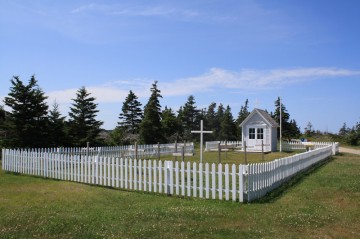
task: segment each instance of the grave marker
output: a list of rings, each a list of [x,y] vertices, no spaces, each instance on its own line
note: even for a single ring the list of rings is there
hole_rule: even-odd
[[[204,131],[203,128],[203,120],[201,120],[200,125],[200,131],[191,131],[191,133],[199,133],[200,135],[200,163],[202,163],[203,159],[202,161],[203,157],[202,159],[203,143],[203,134],[206,133],[213,133],[213,131]]]

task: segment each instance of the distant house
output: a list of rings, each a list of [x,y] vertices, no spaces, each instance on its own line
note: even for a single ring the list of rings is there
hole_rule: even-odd
[[[240,125],[242,128],[242,142],[246,142],[247,151],[262,151],[262,143],[264,144],[263,148],[265,152],[273,152],[277,150],[277,129],[279,126],[277,122],[265,111],[260,109],[255,108],[250,114]]]

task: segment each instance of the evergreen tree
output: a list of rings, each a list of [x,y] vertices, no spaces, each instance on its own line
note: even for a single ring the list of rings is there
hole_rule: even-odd
[[[217,129],[218,123],[216,116],[216,112],[215,111],[216,107],[216,103],[212,102],[209,106],[207,110],[205,115],[204,126],[206,129],[214,131]],[[207,141],[211,141],[215,140],[214,134],[204,134],[204,140]]]
[[[305,128],[305,135],[306,137],[310,137],[315,134],[315,130],[313,128],[313,124],[312,126],[311,122],[308,122],[306,127]]]
[[[215,123],[215,128],[213,129],[213,133],[216,140],[225,140],[221,138],[221,123],[223,119],[224,115],[224,108],[222,104],[220,103],[217,109],[215,120],[214,125]]]
[[[126,133],[134,134],[138,134],[139,132],[139,127],[143,117],[143,114],[141,108],[141,103],[137,100],[138,98],[131,90],[130,91],[123,104],[122,109],[122,113],[120,113],[119,119],[122,121],[118,122],[118,125],[121,126]]]
[[[88,141],[92,145],[97,145],[102,144],[98,137],[101,130],[100,128],[103,122],[95,120],[98,112],[96,103],[94,103],[95,99],[94,97],[90,97],[90,93],[88,93],[85,87],[81,87],[77,92],[76,99],[73,99],[74,103],[71,105],[74,106],[70,108],[69,116],[70,118],[68,124],[69,128],[69,134],[71,138],[72,142],[74,146],[85,146]]]
[[[7,113],[2,105],[0,105],[0,147],[6,147],[7,136],[8,134],[9,128],[6,123],[7,123]]]
[[[176,116],[172,109],[170,108],[165,107],[165,108],[162,112],[162,118],[161,123],[162,125],[163,135],[165,138],[167,142],[174,142],[175,140],[179,140],[178,133],[179,130],[177,117]]]
[[[129,138],[126,137],[124,132],[122,128],[118,126],[110,133],[110,137],[109,138],[106,142],[107,145],[116,146],[121,145],[125,145],[129,144]]]
[[[290,127],[291,137],[295,138],[299,138],[301,135],[300,127],[298,126],[296,121],[294,120],[296,119],[292,119],[291,121],[290,119]]]
[[[242,105],[238,115],[238,117],[236,121],[237,133],[237,137],[240,138],[242,137],[242,127],[240,127],[240,124],[247,118],[250,113],[248,109],[248,100],[247,98],[244,104],[245,105]]]
[[[59,106],[55,100],[51,110],[49,112],[49,117],[48,115],[49,123],[49,143],[51,147],[67,146],[69,142],[67,141],[67,137],[65,127],[65,119],[66,117],[61,116],[61,114],[59,110]]]
[[[187,101],[182,109],[182,115],[181,119],[182,127],[184,131],[184,136],[185,140],[189,140],[193,139],[193,137],[191,133],[191,130],[193,130],[199,127],[200,121],[200,117],[199,110],[197,109],[194,96],[190,95],[187,100]]]
[[[42,90],[40,89],[34,76],[32,76],[27,85],[24,85],[18,76],[14,76],[11,81],[12,87],[10,88],[10,92],[4,101],[7,106],[11,108],[11,117],[9,117],[11,128],[8,129],[11,136],[6,144],[13,147],[47,147],[48,139],[48,133],[47,114],[48,106],[45,101],[47,98]]]
[[[282,128],[282,137],[289,140],[292,138],[298,137],[299,135],[300,130],[297,126],[296,122],[289,122],[290,116],[291,115],[287,112],[286,108],[282,102],[280,107],[280,97],[278,97],[278,98],[275,102],[275,112],[271,114],[275,121],[280,125],[280,110],[281,108]],[[278,139],[280,136],[280,127],[278,130]]]
[[[231,110],[229,104],[224,112],[221,122],[220,138],[223,140],[236,140],[236,127]]]
[[[151,91],[151,95],[147,104],[144,109],[144,117],[140,125],[140,141],[145,144],[154,144],[160,142],[164,142],[164,139],[162,135],[161,114],[161,106],[158,98],[162,98],[160,91],[157,87],[157,81],[155,81],[152,86]]]
[[[346,123],[345,122],[341,128],[340,128],[339,132],[339,136],[344,136],[348,134],[351,130],[351,129],[347,127]]]
[[[183,117],[183,106],[180,106],[179,110],[178,111],[177,117],[178,131],[178,140],[179,140],[183,141],[184,139],[184,129],[182,121]]]

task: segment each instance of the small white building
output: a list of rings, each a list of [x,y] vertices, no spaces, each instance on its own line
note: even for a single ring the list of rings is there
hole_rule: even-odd
[[[246,151],[262,151],[262,143],[264,152],[272,152],[277,151],[277,129],[279,126],[277,122],[265,111],[260,109],[255,108],[250,114],[240,125],[242,128],[242,143],[246,142]]]

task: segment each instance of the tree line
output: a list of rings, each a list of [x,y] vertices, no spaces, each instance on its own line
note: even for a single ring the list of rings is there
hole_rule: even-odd
[[[11,84],[10,91],[4,100],[5,105],[10,108],[10,112],[5,111],[4,106],[0,106],[0,147],[34,147],[85,146],[88,141],[92,146],[103,145],[123,145],[136,143],[149,144],[179,141],[198,141],[198,136],[191,134],[191,130],[198,129],[202,119],[205,130],[212,130],[213,134],[204,135],[205,140],[241,140],[241,122],[250,114],[248,98],[244,103],[235,119],[229,106],[212,102],[207,108],[199,109],[196,105],[195,97],[191,94],[185,103],[176,111],[166,106],[163,108],[160,103],[162,96],[156,81],[152,85],[150,89],[150,96],[147,103],[143,108],[134,92],[130,90],[119,112],[119,120],[116,128],[112,130],[108,137],[103,137],[104,130],[102,128],[103,122],[96,119],[99,110],[95,99],[83,86],[77,91],[72,103],[67,117],[61,115],[58,105],[55,101],[50,109],[46,102],[47,97],[33,75],[26,85],[17,75],[10,80]],[[294,119],[290,119],[290,115],[282,103],[280,107],[280,97],[275,102],[275,110],[269,114],[278,122],[280,121],[280,110],[282,117],[282,126],[283,138],[294,138],[300,136],[300,129]]]

